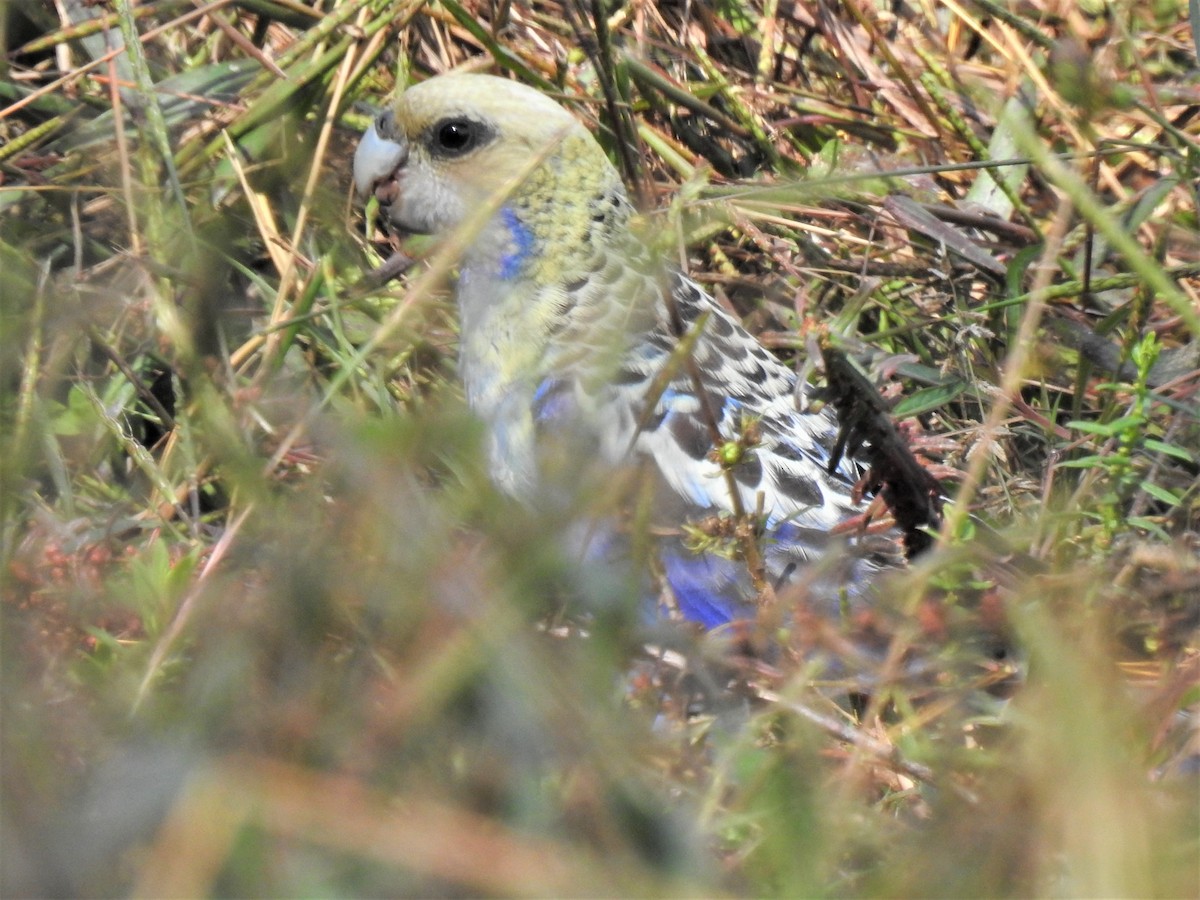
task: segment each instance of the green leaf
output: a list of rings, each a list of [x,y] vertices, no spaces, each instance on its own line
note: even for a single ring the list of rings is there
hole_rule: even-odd
[[[1160,522],[1152,518],[1151,517],[1132,517],[1127,520],[1128,525],[1134,528],[1137,528],[1154,535],[1165,541],[1170,541],[1170,535],[1162,526]]]
[[[69,390],[66,405],[51,401],[47,401],[47,411],[52,421],[52,427],[55,434],[61,436],[76,436],[93,431],[99,423],[100,419],[86,393],[80,386],[76,385]]]
[[[1146,423],[1145,417],[1140,415],[1129,415],[1107,422],[1094,422],[1075,420],[1068,423],[1068,427],[1082,432],[1104,436],[1114,436],[1128,429],[1139,427]]]
[[[1196,456],[1194,453],[1183,447],[1166,443],[1157,439],[1147,438],[1144,442],[1144,446],[1147,450],[1156,452],[1188,462],[1196,462]]]
[[[892,415],[896,418],[903,418],[910,417],[942,407],[966,391],[969,386],[964,380],[955,380],[949,383],[921,389],[901,400],[892,410]]]
[[[1146,482],[1141,485],[1141,489],[1147,494],[1171,506],[1177,506],[1182,499],[1172,492],[1162,487],[1151,482]]]
[[[1078,459],[1062,462],[1058,464],[1058,468],[1088,468],[1103,464],[1112,457],[1094,455],[1091,455]]]
[[[1111,436],[1115,433],[1111,423],[1094,422],[1077,420],[1073,420],[1067,423],[1068,428],[1090,434],[1094,434],[1102,436]]]

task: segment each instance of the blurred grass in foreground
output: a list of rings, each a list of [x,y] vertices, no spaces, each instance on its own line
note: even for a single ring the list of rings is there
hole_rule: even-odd
[[[746,5],[613,7],[603,29],[579,6],[512,4],[501,21],[456,3],[330,2],[317,9],[262,0],[202,8],[164,0],[136,8],[66,5],[74,31],[46,3],[9,4],[0,85],[0,508],[2,512],[0,892],[6,895],[967,895],[1192,896],[1200,893],[1196,707],[1200,700],[1196,276],[1200,273],[1192,30],[1181,2],[1037,19],[988,4],[927,20],[842,4],[821,14]],[[799,627],[775,657],[733,672],[721,666],[721,641],[660,628],[661,659],[644,652],[635,576],[572,561],[558,539],[587,508],[522,508],[489,485],[478,431],[455,388],[453,314],[438,292],[356,286],[378,259],[347,205],[350,147],[366,118],[354,101],[378,102],[408,70],[421,76],[470,59],[578,99],[677,251],[782,355],[801,353],[820,323],[887,373],[916,444],[994,535],[966,524],[953,542],[887,583],[871,620]],[[811,643],[840,663],[849,630],[877,641],[870,700],[855,716],[824,697],[839,671],[813,662]],[[920,214],[959,207],[966,194],[1001,220],[937,227]],[[977,165],[1019,153],[1035,172],[1002,191]],[[1038,100],[1033,118],[1000,107],[1023,77]],[[987,692],[1012,665],[1028,674],[1010,701]],[[135,28],[147,38],[143,56],[105,55]],[[610,119],[604,88],[627,100],[629,113]],[[693,694],[715,687],[703,715],[687,715]],[[1015,650],[1008,660],[988,655],[993,633]]]

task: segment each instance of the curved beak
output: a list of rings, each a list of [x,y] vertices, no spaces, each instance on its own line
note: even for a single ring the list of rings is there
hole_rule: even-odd
[[[391,203],[398,192],[396,175],[408,159],[407,141],[394,139],[390,136],[395,133],[390,111],[379,116],[365,132],[356,149],[353,165],[353,174],[356,191],[360,198],[365,198],[370,192],[375,191],[381,203]]]

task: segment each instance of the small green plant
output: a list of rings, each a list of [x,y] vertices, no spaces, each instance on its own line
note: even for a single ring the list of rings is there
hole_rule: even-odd
[[[1148,516],[1130,520],[1126,512],[1134,494],[1140,490],[1171,509],[1181,503],[1181,497],[1172,491],[1145,478],[1152,456],[1160,454],[1186,462],[1195,462],[1193,454],[1186,449],[1149,436],[1155,426],[1154,408],[1158,401],[1149,385],[1151,371],[1159,357],[1160,346],[1154,332],[1149,332],[1131,348],[1130,358],[1136,370],[1131,384],[1107,382],[1095,386],[1097,391],[1116,397],[1127,397],[1124,413],[1107,421],[1070,421],[1067,426],[1077,432],[1095,437],[1105,443],[1101,451],[1061,463],[1061,468],[1084,469],[1083,479],[1102,479],[1093,510],[1089,514],[1099,522],[1101,545],[1106,546],[1130,524],[1163,534],[1161,527]]]

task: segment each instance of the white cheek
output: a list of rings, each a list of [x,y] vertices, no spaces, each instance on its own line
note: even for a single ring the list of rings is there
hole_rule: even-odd
[[[392,207],[391,220],[406,230],[421,233],[438,233],[452,229],[462,222],[465,212],[465,204],[457,192],[444,180],[423,166],[415,166],[401,172],[399,179],[399,197]]]

